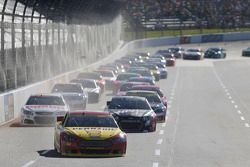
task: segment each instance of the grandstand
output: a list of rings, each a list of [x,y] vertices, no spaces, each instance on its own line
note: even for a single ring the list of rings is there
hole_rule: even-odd
[[[158,0],[154,1],[148,0],[135,0],[131,1],[127,1],[126,12],[126,16],[132,26],[139,25],[144,28],[149,30],[162,29],[166,28],[169,29],[198,28],[202,27],[207,28],[213,28],[217,27],[222,28],[227,28],[225,27],[233,28],[249,26],[250,20],[250,1],[240,0],[210,0],[212,1],[204,0]]]

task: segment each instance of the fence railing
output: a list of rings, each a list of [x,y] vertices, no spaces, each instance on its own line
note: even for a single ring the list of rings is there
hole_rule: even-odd
[[[116,47],[120,40],[122,21],[121,16],[118,16],[113,22],[100,25],[70,25],[58,23],[39,24],[31,23],[12,23],[0,22],[0,44],[1,48],[0,67],[0,92],[2,92],[52,77],[58,74],[82,67],[102,58],[112,52]]]

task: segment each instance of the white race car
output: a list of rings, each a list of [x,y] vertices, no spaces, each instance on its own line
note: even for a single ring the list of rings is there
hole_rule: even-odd
[[[62,95],[58,94],[42,94],[38,95],[31,95],[24,106],[22,107],[21,112],[21,124],[26,125],[54,125],[58,116],[63,116],[69,111],[69,107],[68,106],[65,102]]]

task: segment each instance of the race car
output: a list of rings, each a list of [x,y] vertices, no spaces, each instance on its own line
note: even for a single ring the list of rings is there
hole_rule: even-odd
[[[79,73],[77,77],[79,79],[92,79],[96,80],[96,81],[98,85],[101,89],[101,93],[104,93],[105,89],[105,83],[106,85],[105,81],[100,73],[92,72],[81,72],[83,73]]]
[[[166,79],[168,75],[168,69],[167,71],[166,65],[162,65],[161,63],[154,63],[154,66],[155,64],[158,68],[160,72],[160,78],[162,79]]]
[[[155,85],[155,80],[154,80],[150,77],[132,77],[128,79],[128,82],[141,82],[148,83],[150,85]]]
[[[80,83],[83,87],[84,91],[88,94],[88,102],[91,103],[98,103],[101,95],[101,89],[97,84],[96,80],[90,79],[75,79],[70,81],[73,83]]]
[[[149,83],[145,82],[127,82],[123,84],[120,88],[117,93],[118,96],[122,96],[125,95],[128,90],[131,90],[129,89],[136,85],[149,85]]]
[[[160,72],[158,66],[154,64],[150,63],[146,63],[142,65],[143,67],[148,68],[153,75],[154,75],[155,79],[155,81],[159,81],[161,77],[160,76]]]
[[[130,67],[127,71],[127,72],[136,73],[140,74],[141,76],[151,78],[153,80],[155,80],[155,78],[152,72],[148,69],[144,67]]]
[[[69,111],[69,107],[68,106],[64,100],[63,96],[59,94],[37,94],[35,95],[31,95],[28,99],[25,105],[22,107],[21,112],[21,124],[24,125],[32,125],[41,126],[45,125],[46,126],[55,124],[57,116],[63,116]]]
[[[183,59],[186,59],[199,60],[203,59],[203,51],[202,50],[198,48],[199,49],[193,48],[191,49],[187,49],[185,53],[183,55]]]
[[[160,122],[165,122],[165,121],[167,110],[166,106],[165,106],[161,100],[160,96],[155,92],[153,91],[149,91],[135,90],[131,90],[126,92],[126,96],[136,96],[145,97],[148,101],[152,109],[153,109],[157,116],[157,120]]]
[[[62,94],[65,101],[69,107],[69,109],[73,111],[76,110],[82,110],[86,109],[87,103],[87,99],[82,96],[80,95],[82,94],[74,93],[60,93]]]
[[[66,114],[65,117],[58,117],[58,121],[55,127],[54,138],[54,147],[57,152],[62,155],[67,156],[73,156],[96,157],[106,157],[123,156],[126,154],[127,140],[126,133],[122,132],[119,128],[114,118],[109,113],[105,112],[81,111],[76,112],[71,112]]]
[[[172,47],[167,49],[169,50],[169,51],[173,53],[175,58],[182,58],[183,57],[184,49],[181,47]]]
[[[250,57],[250,47],[247,48],[242,50],[242,56],[246,57]]]
[[[127,82],[130,77],[139,77],[142,75],[135,73],[120,73],[120,75],[119,73],[115,82],[114,81],[113,91],[113,95],[116,95],[118,91],[123,84]]]
[[[226,58],[226,53],[224,48],[218,47],[211,47],[207,49],[204,54],[204,58]]]
[[[52,89],[52,93],[78,93],[81,97],[82,95],[83,101],[84,102],[88,102],[88,96],[86,92],[84,90],[81,84],[79,83],[57,83],[57,85],[56,83]]]
[[[121,129],[126,132],[152,132],[156,130],[157,118],[155,113],[150,106],[146,98],[142,97],[130,96],[115,96],[110,100],[112,101],[108,101],[105,110],[112,114]]]
[[[164,57],[166,60],[166,66],[175,66],[175,64],[176,58],[175,58],[173,53],[169,50],[158,50],[155,54],[155,55],[159,55]]]
[[[109,70],[97,70],[93,72],[95,72],[100,73],[105,81],[106,85],[105,83],[105,89],[110,90],[112,90],[114,83],[114,82],[116,79],[116,77],[113,71]]]
[[[164,105],[167,107],[167,99],[164,95],[161,89],[159,88],[161,87],[149,85],[136,85],[131,88],[129,89],[132,90],[142,90],[153,91],[157,93],[160,97]]]

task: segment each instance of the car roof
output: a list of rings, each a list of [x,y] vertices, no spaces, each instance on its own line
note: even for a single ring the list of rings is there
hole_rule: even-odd
[[[61,95],[64,96],[78,96],[82,97],[81,94],[72,92],[62,92]]]
[[[109,116],[110,114],[110,113],[102,111],[89,111],[83,110],[85,111],[78,110],[76,111],[74,111],[68,112],[68,115],[91,115],[96,116],[100,115],[105,116]]]
[[[86,81],[97,82],[93,79],[77,79],[79,78],[71,80],[72,81]]]
[[[63,96],[59,93],[42,93],[40,94],[31,94],[30,97],[32,96],[35,97],[45,97],[43,96],[48,97],[61,97]]]
[[[66,85],[78,85],[76,86],[80,85],[81,87],[81,84],[77,83],[57,83],[53,86],[59,85],[63,85],[61,86]]]
[[[146,98],[145,97],[133,96],[114,96],[113,95],[112,100],[115,99],[125,99],[138,100],[146,100]]]
[[[131,90],[126,92],[137,93],[142,93],[149,94],[158,95],[155,91],[141,90]]]
[[[139,80],[146,80],[150,81],[154,79],[147,77],[142,77],[144,76],[140,77],[130,77],[129,80],[134,80],[132,79]]]
[[[159,86],[151,85],[137,85],[133,86],[133,88],[136,87],[134,88],[139,87],[144,87],[155,88],[160,89],[160,87]]]

